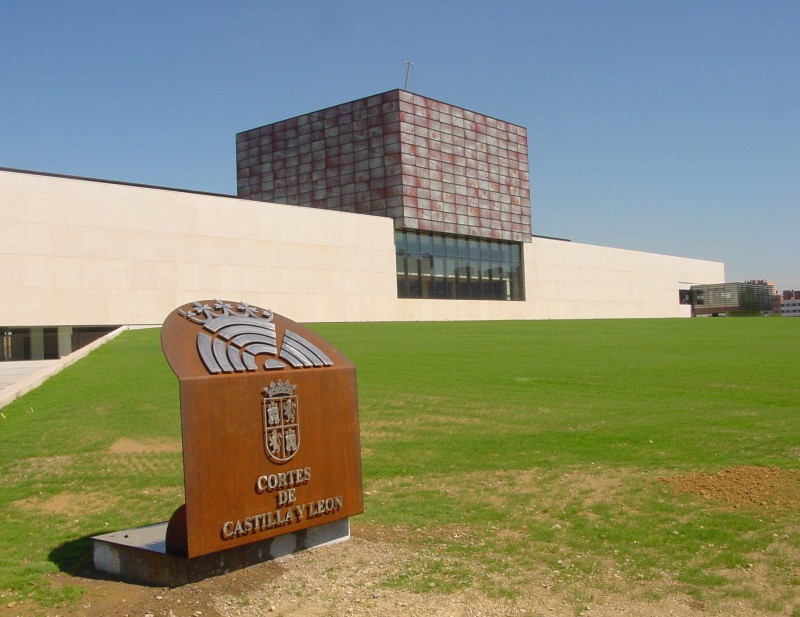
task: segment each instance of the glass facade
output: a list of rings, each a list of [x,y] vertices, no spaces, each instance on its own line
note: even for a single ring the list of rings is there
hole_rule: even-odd
[[[772,307],[770,287],[766,285],[743,283],[723,283],[721,284],[693,285],[691,289],[693,310],[695,314],[709,314],[748,311],[770,311]]]
[[[435,234],[415,231],[402,230],[395,233],[398,298],[462,299],[479,300],[521,300],[525,299],[522,265],[522,248],[520,243]]]

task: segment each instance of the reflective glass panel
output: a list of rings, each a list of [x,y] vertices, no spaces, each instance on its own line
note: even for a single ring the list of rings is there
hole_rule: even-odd
[[[409,254],[414,255],[420,255],[420,238],[418,234],[414,232],[407,232],[407,250]]]
[[[397,259],[398,297],[413,298],[508,300],[523,300],[525,296],[521,259],[521,245],[508,242],[406,231],[397,231],[395,235]]]

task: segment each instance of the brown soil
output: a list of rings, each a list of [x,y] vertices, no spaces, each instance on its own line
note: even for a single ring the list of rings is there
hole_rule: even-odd
[[[770,467],[743,466],[724,469],[715,474],[691,473],[663,480],[672,485],[677,492],[689,493],[705,498],[725,503],[735,508],[744,507],[759,507],[797,509],[800,504],[800,470],[786,470]]]
[[[379,615],[385,617],[440,615],[444,616],[585,615],[600,617],[670,615],[678,616],[721,615],[741,617],[757,614],[751,603],[734,599],[708,605],[674,591],[669,581],[616,581],[603,591],[585,589],[586,602],[576,602],[582,591],[547,570],[520,573],[511,566],[506,574],[525,578],[524,592],[513,598],[496,597],[486,593],[487,585],[474,585],[452,592],[438,589],[435,582],[415,593],[397,588],[390,582],[432,559],[443,559],[434,546],[422,547],[413,530],[365,525],[354,519],[352,540],[306,552],[175,589],[146,587],[95,578],[59,573],[53,577],[53,585],[78,584],[86,588],[86,594],[71,608],[42,609],[29,602],[8,602],[0,596],[0,617],[39,615],[66,617],[215,617]],[[800,507],[800,472],[758,467],[737,467],[710,475],[693,473],[662,479],[676,490],[712,500],[721,507],[757,508],[766,514],[777,509]],[[754,583],[767,589],[769,585],[767,573],[750,572],[749,576],[763,579]],[[474,530],[464,530],[464,537],[473,541]],[[25,507],[48,507],[52,504],[25,504]],[[474,576],[488,576],[484,571]]]
[[[572,616],[579,614],[608,617],[622,615],[642,617],[656,615],[696,616],[702,604],[686,597],[669,598],[653,603],[632,600],[623,593],[608,593],[578,607],[564,592],[555,589],[556,584],[548,577],[532,573],[528,592],[516,599],[490,597],[473,589],[441,594],[434,586],[424,592],[416,593],[388,588],[380,583],[414,566],[420,555],[407,544],[399,531],[365,530],[355,530],[351,541],[298,554],[244,570],[174,589],[145,587],[110,581],[60,575],[53,577],[56,584],[81,584],[88,590],[74,607],[47,610],[44,614],[53,617],[256,617],[264,615],[293,617],[341,615],[395,617],[436,615],[446,617],[545,615]],[[27,616],[35,613],[32,604],[23,602],[0,605],[0,616]],[[726,610],[715,614],[744,616],[751,613]]]
[[[12,504],[19,509],[46,514],[63,514],[70,517],[80,516],[91,513],[101,512],[107,508],[109,504],[117,500],[102,493],[75,493],[65,492],[46,499],[28,498],[16,501]]]
[[[179,441],[159,442],[148,441],[146,442],[141,442],[125,438],[121,438],[116,441],[108,448],[108,452],[115,454],[131,454],[161,452],[181,452],[181,444]]]

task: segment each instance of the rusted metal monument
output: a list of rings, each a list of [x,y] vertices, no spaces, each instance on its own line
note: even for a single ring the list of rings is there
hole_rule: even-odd
[[[334,347],[309,330],[284,317],[244,303],[205,300],[185,305],[172,312],[163,323],[162,346],[167,360],[179,379],[183,449],[185,501],[166,522],[94,537],[94,560],[96,569],[132,581],[158,585],[179,585],[349,537],[349,517],[363,511],[360,448],[355,367]]]

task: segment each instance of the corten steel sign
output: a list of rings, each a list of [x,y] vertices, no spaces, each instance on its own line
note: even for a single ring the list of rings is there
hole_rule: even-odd
[[[170,518],[166,538],[167,552],[191,558],[254,542],[355,515],[363,511],[360,450],[355,367],[341,353],[317,335],[285,317],[248,304],[215,300],[194,302],[174,310],[163,323],[162,346],[167,359],[179,379],[184,463],[185,503]]]

